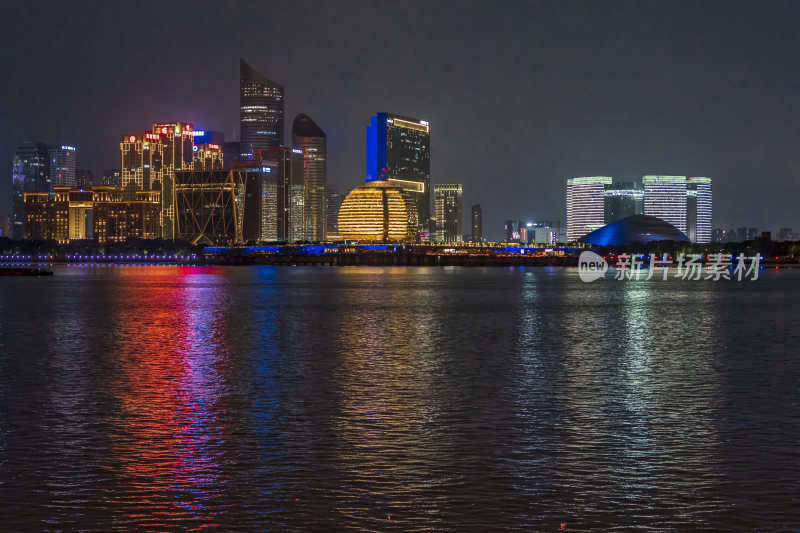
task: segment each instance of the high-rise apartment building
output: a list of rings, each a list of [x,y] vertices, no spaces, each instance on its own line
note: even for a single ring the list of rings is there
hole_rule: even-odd
[[[645,193],[644,202],[644,214],[657,217],[673,225],[686,235],[687,229],[687,181],[685,176],[660,176],[651,175],[642,177],[642,182]]]
[[[50,159],[47,146],[43,143],[35,143],[26,141],[19,144],[12,165],[12,211],[10,223],[10,236],[17,241],[25,238],[25,205],[24,192],[50,193]]]
[[[292,147],[302,151],[304,166],[304,210],[305,240],[312,241],[325,241],[326,219],[327,156],[327,138],[323,130],[306,114],[298,114],[294,121],[292,129]]]
[[[247,159],[256,157],[260,154],[265,154],[267,150],[284,145],[284,90],[283,86],[270,80],[258,72],[241,58],[240,63],[240,151],[243,158]]]
[[[482,227],[482,209],[480,204],[472,205],[471,212],[471,238],[472,242],[483,242]]]
[[[686,184],[686,192],[687,228],[686,235],[692,242],[701,243],[709,243],[712,239],[712,198],[711,179],[706,177],[688,177]]]
[[[459,242],[463,239],[462,224],[462,184],[437,184],[434,186],[435,208],[435,214],[437,222],[436,240],[442,242]]]
[[[427,228],[430,215],[430,127],[427,121],[389,113],[379,113],[371,118],[370,124],[367,128],[367,182],[387,180],[411,194],[417,205],[419,228]]]
[[[575,241],[588,233],[605,225],[605,187],[612,184],[612,177],[582,177],[567,179],[567,241]]]
[[[76,151],[75,147],[66,145],[57,145],[49,148],[48,152],[50,159],[50,188],[52,193],[54,187],[72,187],[76,185]]]

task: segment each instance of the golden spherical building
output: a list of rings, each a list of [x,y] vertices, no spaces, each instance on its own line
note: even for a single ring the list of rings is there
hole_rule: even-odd
[[[351,191],[341,204],[338,216],[339,233],[343,239],[351,241],[368,242],[416,242],[418,238],[418,220],[416,206],[409,193],[385,181],[374,181],[362,185]]]

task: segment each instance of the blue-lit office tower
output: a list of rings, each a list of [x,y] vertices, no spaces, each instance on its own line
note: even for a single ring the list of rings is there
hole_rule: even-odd
[[[686,194],[687,228],[686,235],[692,242],[701,243],[709,243],[712,239],[712,198],[711,179],[706,177],[688,177],[686,183]]]
[[[51,146],[48,151],[50,159],[50,192],[53,192],[53,187],[66,186],[72,187],[76,186],[76,151],[75,147],[64,145]]]
[[[327,138],[325,133],[308,115],[300,113],[295,118],[292,129],[292,147],[302,151],[304,163],[304,212],[305,240],[315,242],[325,240],[326,220],[327,155]]]
[[[50,192],[50,159],[47,146],[43,143],[33,143],[26,140],[19,145],[13,160],[12,171],[12,212],[10,224],[12,239],[20,240],[25,236],[24,192]]]
[[[388,113],[379,113],[371,118],[371,122],[367,129],[367,172],[366,181],[387,180],[398,181],[397,185],[411,193],[417,206],[420,228],[428,228],[430,216],[430,141],[429,122],[417,119]]]
[[[267,150],[284,145],[284,90],[283,86],[270,80],[256,71],[241,58],[240,65],[240,144],[241,156],[247,160],[265,154]]]

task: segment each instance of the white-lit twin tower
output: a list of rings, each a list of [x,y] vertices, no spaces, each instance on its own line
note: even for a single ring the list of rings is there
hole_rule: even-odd
[[[659,218],[673,225],[688,237],[691,242],[706,243],[711,242],[712,208],[712,187],[710,178],[701,177],[647,175],[643,177],[641,188],[632,182],[615,182],[610,176],[570,178],[567,182],[567,240],[575,241],[598,228],[626,217],[641,213]]]

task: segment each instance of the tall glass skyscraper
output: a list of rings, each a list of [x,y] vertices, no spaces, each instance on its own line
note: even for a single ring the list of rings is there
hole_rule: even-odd
[[[12,167],[12,213],[10,222],[11,237],[16,240],[24,239],[25,234],[24,192],[31,192],[50,193],[50,159],[47,146],[43,143],[34,143],[26,140],[20,144],[14,157]]]
[[[251,67],[248,63],[240,59],[240,146],[241,156],[246,159],[254,158],[272,148],[284,145],[284,90],[283,86],[270,80]]]
[[[687,228],[686,235],[692,242],[701,243],[707,243],[711,242],[712,227],[712,196],[711,179],[706,177],[688,177],[686,184]]]
[[[462,225],[462,184],[437,184],[434,186],[435,206],[435,213],[437,225],[436,240],[442,242],[459,242],[463,240]]]
[[[306,114],[298,114],[294,121],[292,129],[292,143],[294,148],[302,151],[304,162],[304,199],[305,240],[314,241],[325,241],[326,219],[327,154],[327,138],[323,130]]]
[[[612,184],[612,177],[582,177],[567,179],[567,241],[574,241],[605,224],[605,187]]]
[[[417,206],[419,227],[427,229],[430,216],[430,138],[429,123],[426,121],[389,113],[379,113],[371,118],[370,124],[367,128],[367,171],[366,182],[392,180],[394,185],[412,194]]]
[[[673,225],[686,235],[687,229],[687,181],[685,176],[658,176],[651,175],[642,177],[642,182],[645,194],[644,201],[644,214],[657,217]]]
[[[50,159],[50,183],[51,193],[54,187],[63,186],[68,186],[72,187],[76,185],[76,151],[75,147],[64,145],[50,147],[48,151]]]

